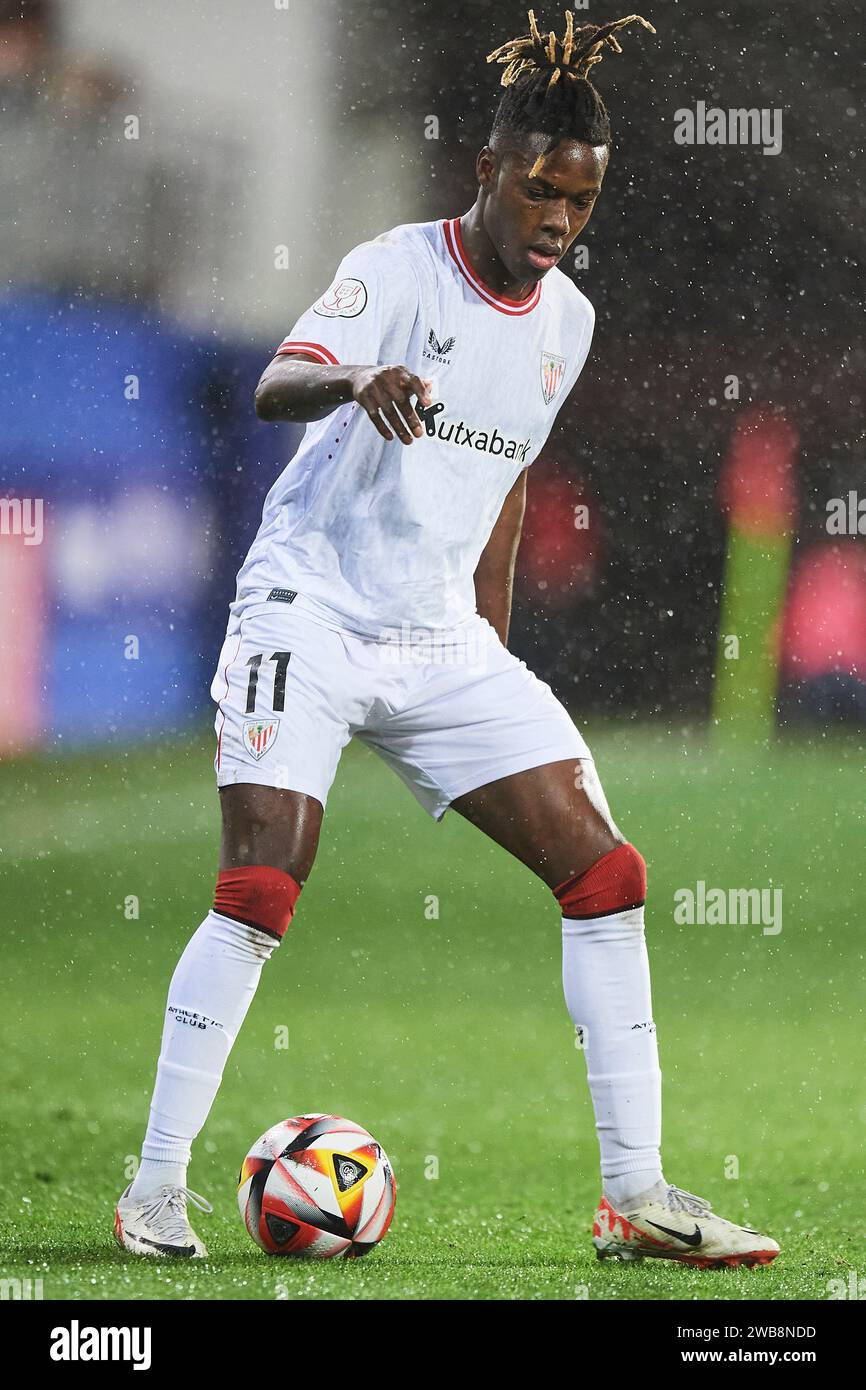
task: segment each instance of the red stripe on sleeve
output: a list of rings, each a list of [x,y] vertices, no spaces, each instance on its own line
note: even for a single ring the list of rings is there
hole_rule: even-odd
[[[304,353],[315,357],[325,365],[340,365],[338,359],[326,348],[320,344],[298,340],[285,339],[277,350],[277,355],[289,355],[295,353]]]

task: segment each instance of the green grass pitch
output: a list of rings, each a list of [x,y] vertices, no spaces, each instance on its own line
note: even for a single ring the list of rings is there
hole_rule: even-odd
[[[210,905],[219,823],[209,739],[0,767],[0,916],[4,925],[0,1066],[3,1096],[1,1278],[41,1279],[44,1298],[282,1299],[827,1299],[832,1281],[865,1274],[863,962],[866,907],[862,749],[852,740],[814,737],[762,756],[711,753],[694,733],[614,726],[588,730],[615,816],[650,862],[648,932],[664,1082],[664,1154],[667,1179],[710,1198],[719,1212],[776,1235],[784,1249],[772,1268],[701,1273],[655,1261],[632,1267],[597,1263],[588,1234],[600,1183],[585,1071],[561,997],[559,917],[542,884],[454,814],[435,826],[375,756],[353,745],[345,755],[328,810],[319,858],[288,937],[268,967],[193,1161],[189,1181],[216,1205],[198,1224],[212,1258],[196,1265],[137,1261],[115,1249],[111,1221],[127,1158],[138,1151],[150,1093],[168,979],[176,957]],[[277,1119],[312,1110],[344,1114],[369,1127],[393,1159],[399,1187],[394,1223],[382,1246],[362,1261],[316,1264],[269,1258],[252,1245],[238,1218],[233,1182],[248,1145]],[[766,937],[758,926],[676,926],[673,892],[700,879],[713,886],[783,888],[783,930]],[[129,894],[140,900],[138,921],[123,915]]]

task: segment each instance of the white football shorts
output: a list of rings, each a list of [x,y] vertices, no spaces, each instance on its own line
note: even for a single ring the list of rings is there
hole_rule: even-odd
[[[438,821],[455,798],[497,779],[554,761],[592,758],[588,747],[552,690],[501,644],[493,628],[481,617],[468,626],[464,640],[439,644],[434,633],[393,632],[391,640],[379,641],[327,625],[279,600],[263,600],[232,615],[210,690],[217,707],[215,768],[218,786],[250,782],[302,792],[325,804],[344,747],[354,735],[376,751],[404,781],[424,808]]]

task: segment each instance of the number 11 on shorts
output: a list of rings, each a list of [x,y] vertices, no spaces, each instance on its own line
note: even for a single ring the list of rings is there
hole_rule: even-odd
[[[276,662],[274,681],[272,709],[277,713],[284,712],[286,675],[291,652],[278,651],[273,653],[270,660]],[[263,652],[250,657],[247,663],[250,668],[245,713],[249,715],[255,713],[259,671],[263,658]]]

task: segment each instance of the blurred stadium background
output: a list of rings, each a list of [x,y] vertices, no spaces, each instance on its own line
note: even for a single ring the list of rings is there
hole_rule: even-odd
[[[330,805],[328,828],[284,956],[267,974],[193,1164],[192,1183],[218,1203],[205,1234],[218,1263],[184,1277],[127,1263],[110,1245],[110,1212],[139,1145],[172,963],[209,901],[218,834],[208,690],[239,568],[271,482],[295,447],[297,431],[256,421],[252,390],[273,349],[354,244],[402,222],[461,214],[474,201],[474,163],[499,92],[484,53],[525,26],[524,3],[296,0],[0,0],[0,918],[6,926],[0,1000],[4,1133],[0,1141],[0,1272],[45,1279],[45,1297],[273,1297],[277,1277],[301,1297],[754,1297],[755,1280],[707,1281],[689,1270],[596,1271],[585,1237],[597,1190],[595,1136],[559,986],[559,919],[544,887],[455,816],[435,830],[366,749],[347,750]],[[862,726],[866,716],[866,535],[828,532],[828,502],[864,494],[862,51],[853,14],[842,6],[646,3],[659,37],[642,34],[600,70],[618,144],[575,277],[597,307],[596,340],[585,372],[532,476],[511,643],[570,706],[596,752],[617,818],[651,863],[650,939],[665,1082],[667,1175],[781,1238],[785,1257],[759,1276],[764,1296],[822,1298],[863,1249]],[[383,1140],[402,1184],[393,1235],[356,1270],[278,1270],[257,1255],[238,1225],[230,1182],[252,1139],[276,1119],[308,1109],[355,1115]],[[674,891],[691,883],[784,886],[784,932],[674,924]],[[672,113],[699,102],[784,110],[783,152],[675,144]],[[714,718],[749,735],[744,746],[705,738]],[[769,718],[790,735],[754,754]],[[442,1157],[441,1181],[427,1181],[429,1155]],[[274,1030],[289,1028],[290,1051],[275,1051]],[[620,13],[591,0],[590,20]]]
[[[370,7],[274,0],[247,3],[0,0],[0,271],[4,367],[0,382],[1,646],[20,655],[0,668],[0,753],[135,740],[200,723],[234,581],[272,479],[296,446],[295,431],[256,422],[251,395],[260,370],[298,313],[325,287],[345,250],[395,224],[461,213],[474,199],[474,155],[484,142],[498,88],[484,52],[524,23],[524,5],[379,0]],[[783,614],[772,601],[756,640],[774,643],[781,660],[778,720],[866,720],[866,536],[828,534],[827,502],[865,489],[861,237],[862,116],[858,46],[839,39],[842,6],[787,6],[776,15],[741,2],[726,7],[651,5],[659,36],[644,35],[603,67],[617,145],[600,206],[582,241],[590,263],[573,274],[595,304],[599,321],[588,367],[532,477],[511,644],[582,714],[707,719],[712,707],[727,540],[738,505],[760,538],[767,494],[777,495],[769,532],[793,532]],[[749,146],[694,147],[673,142],[673,112],[698,101],[784,109],[784,150],[776,157]],[[43,499],[44,543],[15,527],[14,499]]]

